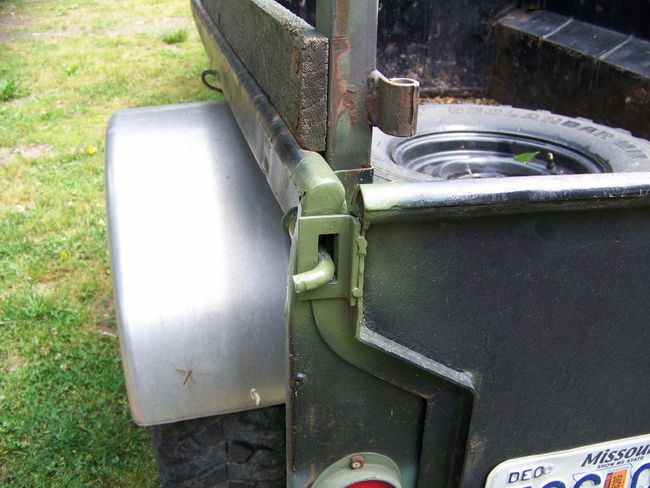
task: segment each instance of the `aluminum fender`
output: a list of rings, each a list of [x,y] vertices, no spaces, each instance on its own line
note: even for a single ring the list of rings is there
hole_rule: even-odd
[[[108,127],[106,149],[106,190],[114,289],[123,363],[132,416],[139,425],[151,425],[284,403],[285,395],[286,352],[283,312],[286,291],[289,242],[281,227],[282,214],[225,101],[218,101],[127,110],[115,113]]]

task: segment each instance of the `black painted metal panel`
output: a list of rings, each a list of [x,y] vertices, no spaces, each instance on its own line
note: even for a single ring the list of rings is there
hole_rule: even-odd
[[[510,458],[576,447],[650,432],[648,375],[650,358],[647,353],[650,277],[650,208],[573,211],[492,217],[439,219],[431,222],[373,224],[367,232],[368,246],[364,295],[366,326],[380,335],[455,370],[475,373],[478,379],[462,487],[480,488],[493,467]]]
[[[544,11],[529,12],[517,10],[502,18],[497,26],[497,54],[489,93],[503,103],[529,108],[543,108],[567,115],[585,117],[604,124],[627,129],[640,137],[650,138],[650,42],[626,36],[618,32]]]
[[[617,30],[626,33],[646,38],[650,38],[650,0],[593,0],[589,1],[581,0],[528,0],[525,4],[533,6],[537,5],[541,7],[564,15],[576,17],[581,20]]]

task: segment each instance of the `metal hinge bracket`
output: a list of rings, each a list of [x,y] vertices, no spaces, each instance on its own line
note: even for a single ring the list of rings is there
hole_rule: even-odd
[[[369,90],[367,102],[367,109],[371,125],[376,126],[386,134],[397,136],[411,136],[415,134],[417,126],[417,119],[419,103],[419,81],[408,78],[387,78],[376,70],[371,73],[368,81],[369,85]]]

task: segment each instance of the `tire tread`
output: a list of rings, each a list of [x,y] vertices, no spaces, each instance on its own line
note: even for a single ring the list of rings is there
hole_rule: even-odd
[[[153,426],[150,430],[161,483],[166,488],[279,488],[285,486],[285,406],[275,406],[261,409]]]

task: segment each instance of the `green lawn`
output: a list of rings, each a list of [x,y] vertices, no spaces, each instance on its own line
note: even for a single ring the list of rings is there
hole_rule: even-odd
[[[199,74],[209,66],[192,22],[187,0],[124,0],[117,2],[85,0],[0,0],[0,487],[158,487],[147,432],[131,423],[125,396],[112,306],[103,188],[103,141],[106,124],[112,112],[121,108],[210,99],[216,95],[202,86]]]

